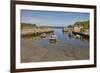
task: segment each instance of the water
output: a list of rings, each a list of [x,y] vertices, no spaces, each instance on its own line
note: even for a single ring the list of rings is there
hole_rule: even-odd
[[[38,36],[38,37],[23,38],[22,36],[21,43],[21,62],[34,62],[49,61],[56,61],[71,60],[76,60],[89,59],[89,41],[87,40],[88,39],[82,40],[78,38],[70,37],[69,38],[68,33],[64,32],[61,31],[63,30],[58,28],[54,28],[54,31],[57,36],[57,42],[55,43],[51,43],[49,42],[49,38],[51,34],[48,34],[46,38],[43,39]]]
[[[67,45],[68,43],[69,47],[70,47],[70,45],[77,48],[89,48],[89,41],[87,40],[84,41],[78,38],[70,37],[69,38],[68,34],[63,34],[65,33],[61,30],[63,29],[56,29],[58,28],[54,29],[54,31],[57,36],[57,43],[55,43],[54,47],[55,45],[59,47],[59,45],[63,45],[62,46],[65,44]],[[45,45],[50,46],[51,46],[51,43],[49,43],[49,39],[50,35],[49,35],[44,39],[36,39],[32,41],[35,42],[39,44],[47,46]],[[62,44],[62,43],[63,43],[64,44]],[[66,47],[65,46],[65,48],[66,48]],[[68,47],[68,46],[67,46],[67,47]]]

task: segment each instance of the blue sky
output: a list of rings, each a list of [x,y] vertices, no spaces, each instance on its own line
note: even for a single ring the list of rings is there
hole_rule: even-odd
[[[78,21],[84,21],[89,20],[89,13],[85,13],[73,12],[63,12],[49,11],[44,11],[30,10],[21,10],[21,23],[30,23],[39,25],[40,26],[42,25],[46,26],[44,25],[55,26],[66,26],[71,25]]]

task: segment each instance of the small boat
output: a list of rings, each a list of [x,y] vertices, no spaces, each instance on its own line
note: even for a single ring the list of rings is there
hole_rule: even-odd
[[[76,38],[80,38],[81,36],[80,35],[76,35]]]
[[[49,42],[52,43],[56,43],[57,41],[57,39],[49,39]]]
[[[49,38],[49,42],[52,43],[56,43],[57,41],[57,35],[56,37],[55,33],[52,33],[51,37]]]
[[[40,37],[42,38],[45,38],[46,36],[46,34],[44,33],[43,34],[42,33]]]

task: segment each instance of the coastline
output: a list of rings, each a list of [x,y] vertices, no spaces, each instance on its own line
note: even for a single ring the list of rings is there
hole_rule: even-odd
[[[30,28],[26,29],[21,29],[21,36],[37,36],[42,34],[43,33],[49,33],[53,32],[53,29],[51,28]]]

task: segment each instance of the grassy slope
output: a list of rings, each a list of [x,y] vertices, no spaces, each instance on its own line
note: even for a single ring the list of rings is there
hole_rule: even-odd
[[[25,28],[29,28],[36,27],[36,24],[33,24],[21,23],[21,29]]]

